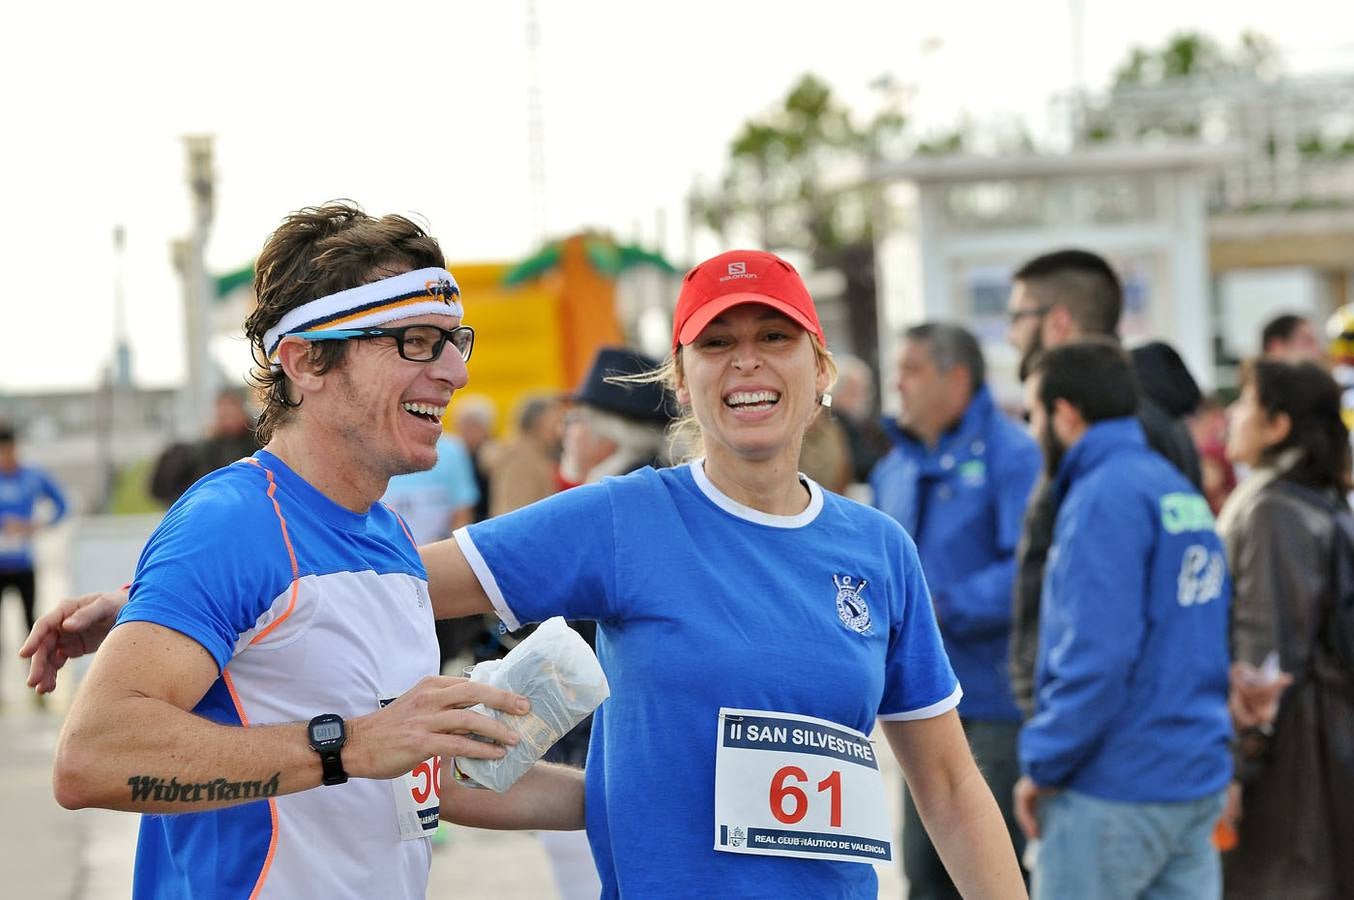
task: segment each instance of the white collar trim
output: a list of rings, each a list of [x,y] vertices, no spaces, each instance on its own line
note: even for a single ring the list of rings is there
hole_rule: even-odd
[[[800,513],[788,516],[766,513],[733,500],[717,488],[710,480],[704,469],[705,458],[699,458],[688,464],[693,480],[700,491],[719,508],[734,516],[747,521],[776,528],[790,529],[803,527],[812,523],[822,510],[824,503],[822,490],[818,484],[800,472],[799,479],[809,490],[810,500],[806,508]]]

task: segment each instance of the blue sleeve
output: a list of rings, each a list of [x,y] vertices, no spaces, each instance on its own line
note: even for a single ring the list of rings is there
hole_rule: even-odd
[[[943,645],[914,543],[896,523],[890,523],[895,525],[900,546],[890,556],[895,560],[893,594],[890,598],[890,630],[885,667],[884,689],[878,712],[880,720],[910,720],[934,717],[956,707],[962,694]]]
[[[1129,682],[1146,627],[1146,599],[1155,532],[1151,509],[1147,509],[1133,496],[1110,490],[1102,482],[1093,497],[1068,497],[1056,523],[1042,603],[1035,714],[1022,729],[1018,745],[1022,770],[1041,786],[1058,787],[1068,782],[1124,709],[1129,693]]]
[[[61,520],[65,515],[68,509],[66,498],[54,480],[44,472],[40,472],[40,490],[52,503],[54,507],[52,515],[46,524],[53,524]]]
[[[615,555],[614,516],[609,486],[604,483],[575,487],[519,509],[458,530],[454,536],[500,617],[510,630],[558,615],[569,619],[602,620],[623,614],[615,608]]]
[[[262,492],[256,501],[229,490],[207,485],[192,491],[171,508],[142,551],[132,583],[129,600],[118,616],[116,625],[136,621],[152,622],[177,631],[200,643],[223,669],[233,656],[239,636],[254,627],[259,617],[291,583],[291,569],[278,518]]]
[[[996,559],[959,580],[948,584],[936,592],[936,606],[947,633],[962,640],[992,637],[1006,633],[1011,627],[1016,548],[1021,534],[1025,511],[1042,463],[1040,451],[1033,441],[1019,434],[1020,440],[1011,441],[1004,449],[999,466],[995,467],[994,482],[996,513]]]

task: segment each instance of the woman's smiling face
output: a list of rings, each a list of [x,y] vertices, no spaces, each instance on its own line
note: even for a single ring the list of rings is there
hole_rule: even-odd
[[[746,460],[770,459],[792,453],[797,458],[803,435],[823,391],[827,388],[827,371],[820,365],[809,334],[792,320],[768,306],[746,302],[726,310],[710,322],[690,343],[681,346],[681,373],[676,390],[679,401],[690,406],[702,429],[707,455],[728,453]]]

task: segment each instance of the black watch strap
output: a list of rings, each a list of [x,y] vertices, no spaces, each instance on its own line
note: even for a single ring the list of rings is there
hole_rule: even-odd
[[[308,724],[308,738],[311,748],[316,751],[320,758],[322,766],[322,785],[336,785],[346,783],[348,776],[342,765],[341,751],[346,741],[346,726],[343,719],[336,714],[323,714],[312,719]]]
[[[323,769],[322,784],[327,785],[334,785],[346,783],[348,778],[341,761],[341,752],[337,750],[322,752],[320,755]]]

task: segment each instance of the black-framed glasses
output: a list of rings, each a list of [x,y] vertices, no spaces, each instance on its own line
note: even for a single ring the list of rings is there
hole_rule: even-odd
[[[1008,316],[1010,324],[1014,325],[1026,318],[1033,317],[1041,317],[1047,314],[1052,307],[1050,306],[1039,306],[1009,311]]]
[[[439,358],[446,344],[450,342],[464,361],[469,361],[474,345],[474,330],[471,326],[462,325],[450,330],[431,325],[411,325],[391,328],[382,327],[338,329],[325,329],[290,333],[289,336],[312,340],[354,340],[390,337],[395,339],[399,355],[406,360],[420,362],[431,362]]]

